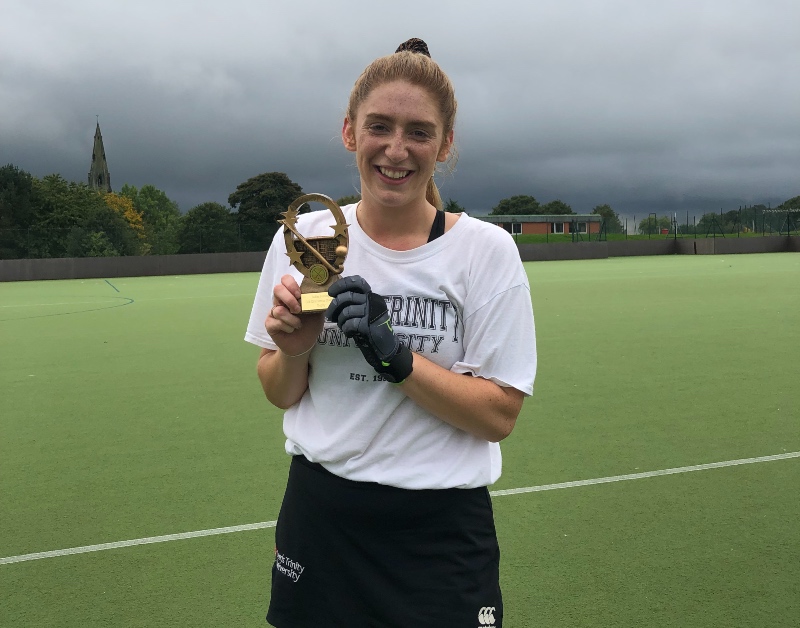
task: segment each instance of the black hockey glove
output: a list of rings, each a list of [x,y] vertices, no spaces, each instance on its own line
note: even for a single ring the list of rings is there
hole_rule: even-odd
[[[389,382],[400,383],[409,376],[413,368],[413,357],[411,351],[398,340],[391,327],[389,314],[383,297],[371,291],[369,284],[358,275],[341,278],[329,287],[328,294],[334,298],[325,314],[328,321],[335,322],[346,336],[353,339],[368,363]]]

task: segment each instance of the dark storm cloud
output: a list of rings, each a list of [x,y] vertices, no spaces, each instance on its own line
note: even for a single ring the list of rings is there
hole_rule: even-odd
[[[441,176],[442,196],[456,199],[472,211],[487,211],[503,197],[528,193],[545,202],[558,197],[582,212],[604,202],[629,215],[670,211],[698,213],[757,202],[779,202],[800,193],[800,137],[797,131],[800,88],[792,78],[800,61],[800,41],[794,32],[800,13],[794,2],[586,2],[404,3],[401,11],[364,2],[317,3],[189,2],[111,4],[96,2],[11,2],[4,7],[0,33],[0,162],[11,162],[39,176],[55,171],[72,180],[86,180],[96,113],[100,119],[114,187],[153,183],[178,201],[184,210],[207,199],[225,202],[238,183],[260,172],[281,170],[308,190],[337,196],[352,193],[359,183],[352,158],[341,146],[339,132],[350,87],[364,65],[410,36],[422,36],[455,83],[460,106],[456,135],[460,156],[455,173]]]

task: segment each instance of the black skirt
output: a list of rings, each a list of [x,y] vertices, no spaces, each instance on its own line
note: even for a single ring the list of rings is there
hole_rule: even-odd
[[[272,571],[272,591],[267,621],[278,628],[500,628],[502,624],[502,601],[499,583],[499,553],[489,493],[485,487],[470,489],[411,490],[343,479],[298,455],[292,459],[287,487],[276,528],[275,562]]]

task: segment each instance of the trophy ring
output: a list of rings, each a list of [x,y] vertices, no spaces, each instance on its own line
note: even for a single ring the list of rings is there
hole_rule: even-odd
[[[327,288],[342,274],[349,243],[348,233],[344,215],[339,206],[329,197],[322,194],[311,193],[297,197],[282,215],[284,219],[277,221],[284,226],[284,240],[290,263],[304,276],[301,285],[301,307],[303,312],[317,312],[326,310],[331,300],[327,293]],[[310,202],[320,202],[331,211],[336,223],[331,226],[334,235],[306,237],[299,233],[296,226],[299,209],[303,204]]]

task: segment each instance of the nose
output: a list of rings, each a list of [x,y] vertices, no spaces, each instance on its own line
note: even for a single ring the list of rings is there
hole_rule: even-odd
[[[406,144],[406,139],[404,133],[400,130],[394,133],[388,138],[388,144],[386,150],[386,156],[392,161],[397,163],[401,162],[407,158],[409,153]]]

